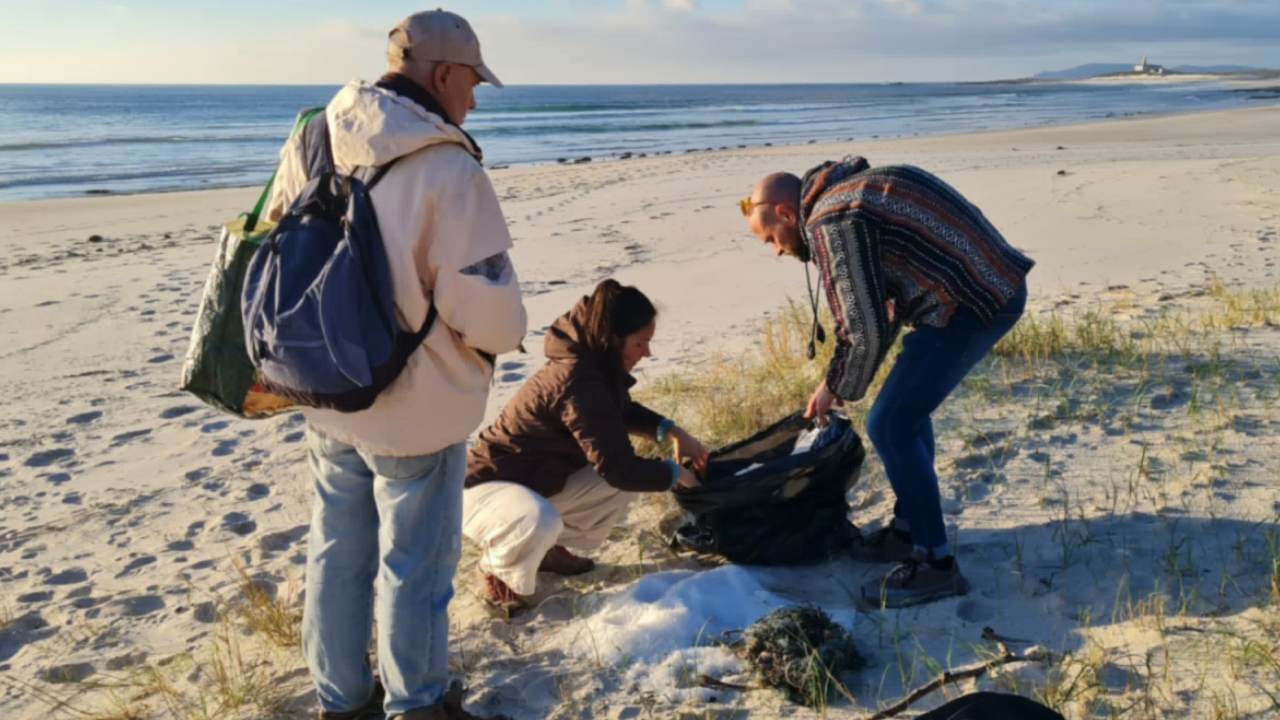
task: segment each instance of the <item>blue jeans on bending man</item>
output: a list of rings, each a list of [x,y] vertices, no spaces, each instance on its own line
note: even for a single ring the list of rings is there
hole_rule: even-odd
[[[1027,294],[1025,283],[988,325],[970,310],[959,308],[945,327],[920,327],[904,336],[902,350],[869,413],[866,432],[881,460],[896,498],[893,526],[868,542],[876,547],[863,550],[882,559],[902,560],[901,564],[884,577],[862,588],[865,601],[894,608],[968,592],[969,586],[952,554],[943,518],[938,478],[935,467],[935,442],[931,415],[996,344],[1017,324],[1025,309]]]

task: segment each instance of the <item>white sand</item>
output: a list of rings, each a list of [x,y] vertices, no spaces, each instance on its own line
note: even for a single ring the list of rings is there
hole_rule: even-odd
[[[188,697],[210,692],[210,672],[192,673],[220,637],[219,614],[236,595],[236,562],[287,598],[300,588],[310,499],[298,417],[246,423],[221,415],[175,389],[218,224],[249,208],[255,189],[0,204],[0,621],[0,718],[44,718],[54,698],[76,697],[75,707],[150,702],[161,718],[181,715],[154,696],[137,700],[118,686],[151,666],[173,674]],[[1214,279],[1249,286],[1274,286],[1280,211],[1280,107],[1232,112],[864,144],[766,148],[492,173],[517,240],[514,258],[528,292],[531,355],[502,357],[490,417],[540,363],[539,331],[607,275],[644,288],[665,311],[645,378],[687,368],[711,353],[748,347],[758,319],[806,293],[801,265],[771,257],[747,231],[734,202],[766,171],[804,170],[819,161],[858,151],[876,164],[907,162],[933,170],[977,203],[1010,240],[1038,260],[1031,282],[1035,310],[1120,301],[1131,317],[1184,303]],[[1274,360],[1265,375],[1243,379],[1231,426],[1205,429],[1186,411],[1188,387],[1130,388],[1135,423],[1123,432],[1087,421],[1027,433],[1026,422],[1046,410],[1015,402],[989,403],[972,391],[947,407],[939,459],[946,505],[975,594],[919,609],[859,616],[853,633],[874,663],[849,686],[867,710],[921,683],[937,668],[975,660],[981,626],[1100,662],[1102,694],[1187,707],[1191,717],[1209,717],[1213,698],[1231,696],[1244,713],[1271,707],[1245,680],[1272,677],[1263,659],[1227,666],[1205,639],[1207,617],[1245,638],[1269,616],[1266,544],[1278,506]],[[574,583],[547,583],[534,616],[511,625],[488,619],[477,599],[470,553],[457,580],[455,661],[484,707],[525,719],[556,717],[669,717],[687,695],[646,692],[617,657],[600,664],[580,651],[592,606],[653,570],[700,567],[692,560],[639,556],[634,531],[653,526],[652,505],[638,502],[626,529],[598,555],[602,569]],[[847,592],[881,569],[845,564],[753,575],[755,583],[791,598],[820,601],[842,618],[853,618]],[[246,656],[265,657],[298,718],[313,706],[299,653],[236,634]],[[1184,439],[1215,437],[1212,462],[1190,455],[1187,483],[1128,494],[1134,469],[1150,455],[1176,467]],[[711,708],[738,708],[740,717],[767,718],[792,710],[771,691],[719,694]],[[872,462],[854,520],[874,525],[889,513],[889,499]],[[1276,332],[1266,328],[1237,335],[1262,367],[1278,353]],[[1010,452],[963,446],[977,432],[1012,431]],[[1166,617],[1131,609],[1158,590],[1173,596]],[[67,676],[117,686],[113,692],[45,681],[57,667]],[[1065,400],[1087,404],[1089,388],[1067,386]],[[262,717],[247,705],[216,717]],[[1048,682],[1036,665],[1020,673],[1029,682]],[[858,711],[845,701],[830,716],[855,717]],[[1258,634],[1262,654],[1278,640]]]

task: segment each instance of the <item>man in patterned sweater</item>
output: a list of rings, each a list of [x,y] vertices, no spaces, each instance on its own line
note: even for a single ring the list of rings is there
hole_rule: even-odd
[[[1027,294],[1025,277],[1035,263],[1009,245],[979,210],[939,178],[909,165],[872,168],[861,156],[821,164],[801,178],[784,172],[765,177],[740,205],[754,233],[777,253],[816,264],[836,325],[837,348],[826,378],[811,397],[806,417],[823,419],[832,405],[861,400],[904,324],[913,327],[870,412],[866,428],[897,497],[892,525],[879,532],[858,538],[853,557],[870,562],[898,563],[892,571],[861,589],[865,601],[886,607],[902,607],[967,593],[970,587],[951,551],[941,509],[931,414],[1022,316]]]

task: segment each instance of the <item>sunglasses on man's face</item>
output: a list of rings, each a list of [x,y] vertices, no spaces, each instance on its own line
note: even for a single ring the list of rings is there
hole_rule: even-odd
[[[744,217],[745,216],[750,216],[755,206],[767,205],[770,203],[763,201],[753,201],[749,198],[744,198],[739,201],[739,206]]]

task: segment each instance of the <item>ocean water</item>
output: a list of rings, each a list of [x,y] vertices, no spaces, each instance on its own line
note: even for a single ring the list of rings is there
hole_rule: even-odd
[[[487,166],[521,164],[589,156],[599,159],[625,152],[640,153],[830,140],[939,134],[1096,120],[1132,115],[1225,109],[1249,104],[1246,95],[1213,83],[1165,85],[975,84],[812,85],[786,86],[524,86],[498,90],[482,85],[466,127],[484,148]],[[256,185],[267,180],[298,111],[326,103],[338,88],[319,86],[80,86],[0,85],[0,201],[76,196],[91,192],[127,193]]]

